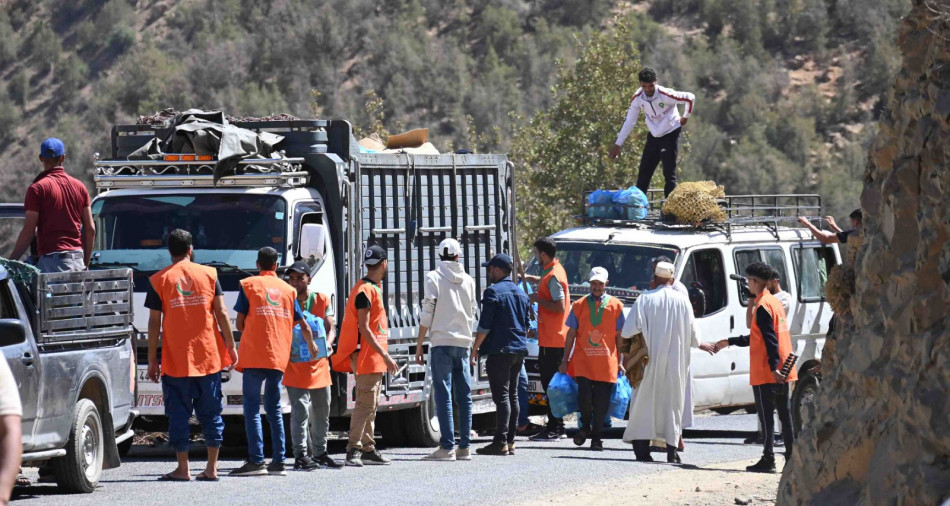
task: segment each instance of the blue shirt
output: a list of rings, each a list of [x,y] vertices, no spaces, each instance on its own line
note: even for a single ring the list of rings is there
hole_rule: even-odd
[[[529,327],[529,299],[526,293],[508,277],[488,287],[484,290],[478,327],[479,332],[486,332],[487,336],[480,346],[479,353],[484,355],[496,353],[517,354],[527,354],[527,341],[526,332]]]
[[[244,292],[242,286],[239,290],[237,299],[233,308],[238,313],[247,315],[249,311],[249,301]],[[294,316],[294,321],[304,320],[304,316],[301,310],[299,303],[295,299]]]
[[[577,318],[574,313],[573,308],[572,308],[566,322],[566,326],[575,330],[579,328],[579,323]],[[625,316],[622,310],[618,317],[615,330],[620,331],[622,330],[625,322]],[[600,299],[594,299],[599,301]]]

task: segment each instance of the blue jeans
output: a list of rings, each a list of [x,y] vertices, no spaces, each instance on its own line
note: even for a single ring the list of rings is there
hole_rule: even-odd
[[[260,412],[261,404],[261,390],[263,384],[264,392],[264,408],[271,432],[271,437],[273,456],[273,462],[280,463],[284,462],[285,444],[285,436],[280,401],[280,386],[283,376],[283,371],[270,369],[248,368],[243,371],[243,405],[249,457],[249,462],[256,464],[264,463],[264,453],[263,436]]]
[[[472,419],[472,409],[470,367],[470,349],[453,346],[435,346],[430,348],[430,363],[436,410],[441,432],[440,444],[443,449],[452,450],[455,445],[452,400],[451,393],[453,389],[459,410],[460,434],[460,448],[469,448]]]
[[[526,369],[523,364],[520,372],[518,384],[519,414],[518,426],[524,426],[529,423],[529,408],[528,377],[526,371]]]
[[[222,417],[222,393],[220,372],[209,375],[198,377],[178,377],[162,376],[163,401],[169,428],[169,446],[180,452],[188,452],[191,432],[189,420],[193,412],[201,424],[207,447],[216,448],[221,447],[224,425]]]

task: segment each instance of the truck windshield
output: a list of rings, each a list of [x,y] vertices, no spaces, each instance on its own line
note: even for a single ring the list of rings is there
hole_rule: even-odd
[[[217,262],[229,264],[243,270],[256,270],[257,251],[264,246],[274,247],[278,252],[285,251],[285,229],[286,203],[281,197],[270,195],[227,194],[189,194],[185,195],[163,195],[105,196],[93,202],[92,209],[97,229],[92,267],[98,264],[125,263],[142,271],[157,271],[169,265],[170,261],[166,246],[166,238],[173,229],[180,228],[191,232],[194,243],[194,261],[200,263]]]
[[[633,290],[647,290],[653,276],[652,269],[653,259],[658,256],[666,256],[675,261],[678,250],[671,246],[588,243],[582,242],[558,242],[557,256],[566,271],[569,285],[587,285],[590,271],[594,267],[603,267],[609,272],[609,287]],[[533,259],[527,270],[532,274],[539,274],[540,270]]]

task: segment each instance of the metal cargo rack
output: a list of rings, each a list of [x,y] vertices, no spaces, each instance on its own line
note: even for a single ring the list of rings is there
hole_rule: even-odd
[[[586,225],[641,228],[645,229],[722,231],[729,239],[734,229],[740,227],[765,227],[777,237],[779,226],[798,223],[798,217],[802,216],[821,225],[822,207],[821,196],[816,194],[766,194],[728,195],[718,200],[720,206],[726,214],[726,219],[721,222],[708,221],[698,225],[680,224],[671,221],[660,212],[665,199],[658,198],[660,190],[651,190],[647,193],[650,206],[646,218],[639,220],[611,219],[590,217],[586,210],[589,206],[585,195],[585,214],[577,217]]]
[[[98,152],[94,159],[95,174],[94,178],[97,189],[101,191],[123,188],[140,188],[239,187],[295,187],[308,185],[309,175],[302,165],[304,158],[286,158],[246,159],[239,161],[234,175],[223,176],[215,184],[213,177],[216,160],[200,160],[194,154],[169,154],[162,160],[98,160]],[[167,160],[174,156],[176,160]]]
[[[35,326],[39,332],[39,343],[44,344],[54,344],[120,338],[131,334],[132,328],[132,274],[129,268],[76,272],[48,273],[38,275],[34,294],[36,303]]]

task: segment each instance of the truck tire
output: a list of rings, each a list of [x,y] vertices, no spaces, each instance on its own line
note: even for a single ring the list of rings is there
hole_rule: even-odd
[[[434,403],[434,395],[430,394],[428,399],[418,407],[405,410],[401,412],[404,429],[405,429],[409,445],[417,447],[435,447],[439,445],[441,434],[439,423],[436,414]]]
[[[793,424],[793,428],[797,437],[806,420],[804,410],[806,404],[812,403],[814,398],[817,394],[820,384],[820,380],[816,375],[810,374],[798,380],[792,393],[791,406],[791,412]]]
[[[88,399],[80,399],[74,408],[73,419],[64,457],[52,459],[51,464],[56,481],[61,490],[72,493],[92,493],[97,486],[101,475],[105,448],[101,417],[94,403]]]

